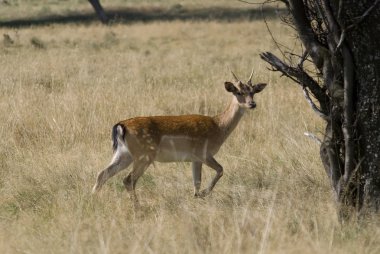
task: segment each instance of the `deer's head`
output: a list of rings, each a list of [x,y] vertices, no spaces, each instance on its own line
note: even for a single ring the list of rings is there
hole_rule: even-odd
[[[226,81],[224,84],[225,84],[225,89],[229,92],[230,92],[235,96],[240,107],[243,108],[253,109],[257,106],[254,100],[254,96],[255,94],[260,92],[265,88],[267,84],[265,83],[260,83],[254,84],[252,83],[253,69],[252,72],[250,76],[248,82],[244,83],[238,79],[236,75],[231,71],[235,81],[235,84],[231,82]]]

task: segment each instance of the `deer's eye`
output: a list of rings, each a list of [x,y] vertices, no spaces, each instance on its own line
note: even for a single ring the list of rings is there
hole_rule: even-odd
[[[242,93],[241,92],[237,92],[236,95],[242,96]]]

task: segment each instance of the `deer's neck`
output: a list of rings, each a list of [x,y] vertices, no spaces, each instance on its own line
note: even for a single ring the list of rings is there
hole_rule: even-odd
[[[224,134],[224,139],[226,139],[232,132],[235,129],[243,115],[245,111],[245,109],[239,107],[238,101],[237,100],[235,96],[233,96],[233,98],[230,103],[227,107],[224,112],[220,114],[215,116],[215,120],[219,127],[222,131]]]

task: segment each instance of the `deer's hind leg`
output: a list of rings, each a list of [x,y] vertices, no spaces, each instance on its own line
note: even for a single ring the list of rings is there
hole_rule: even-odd
[[[99,172],[96,183],[93,188],[92,192],[94,193],[100,190],[101,188],[107,180],[122,170],[127,168],[133,161],[132,157],[128,150],[122,148],[118,148],[115,152],[111,162],[109,166],[105,169],[100,172]]]
[[[192,170],[194,189],[194,197],[198,197],[201,185],[202,169],[202,162],[195,161],[193,162],[192,163]]]
[[[124,178],[123,182],[126,189],[129,193],[130,194],[130,198],[136,203],[138,203],[138,200],[135,191],[136,184],[139,178],[141,177],[152,162],[153,161],[149,156],[145,156],[139,159],[138,159],[133,162],[133,169],[128,176]]]

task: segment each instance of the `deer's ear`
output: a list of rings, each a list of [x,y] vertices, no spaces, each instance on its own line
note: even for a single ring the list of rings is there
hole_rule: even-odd
[[[254,93],[258,93],[262,91],[267,85],[266,83],[259,83],[253,86],[253,91]]]
[[[233,83],[229,82],[225,82],[224,85],[225,85],[225,89],[229,92],[233,93],[237,93],[238,91],[238,90],[234,85]]]

